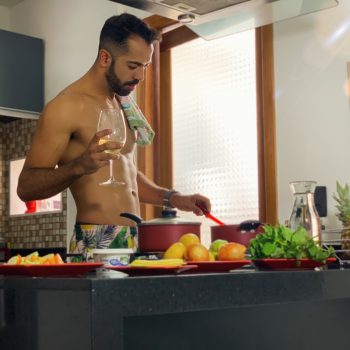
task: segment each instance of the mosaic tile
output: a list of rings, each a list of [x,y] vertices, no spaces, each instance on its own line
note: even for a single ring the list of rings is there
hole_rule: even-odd
[[[26,217],[20,216],[14,216],[10,217],[8,212],[9,204],[8,184],[9,182],[9,163],[11,159],[17,159],[25,157],[30,145],[32,136],[36,127],[37,121],[24,119],[5,124],[0,124],[0,218],[0,232],[11,247],[17,249],[44,248],[66,247],[67,195],[65,190],[62,194],[62,212],[51,214],[37,214]],[[2,137],[6,134],[6,138]],[[59,223],[58,227],[55,223]]]

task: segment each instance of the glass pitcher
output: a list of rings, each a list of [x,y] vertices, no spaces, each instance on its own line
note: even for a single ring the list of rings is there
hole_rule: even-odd
[[[291,216],[289,222],[289,227],[294,231],[300,226],[306,229],[311,236],[316,241],[321,241],[321,222],[317,211],[315,205],[314,198],[314,194],[316,186],[316,181],[296,181],[290,183],[290,188],[294,196],[294,204]]]

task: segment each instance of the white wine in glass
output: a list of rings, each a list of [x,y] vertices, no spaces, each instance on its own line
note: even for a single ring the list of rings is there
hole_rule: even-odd
[[[120,109],[116,108],[109,108],[101,110],[98,124],[97,131],[101,131],[107,129],[111,129],[112,133],[101,138],[99,142],[100,145],[105,143],[112,142],[117,143],[117,148],[105,150],[106,153],[117,154],[119,158],[121,150],[124,146],[126,139],[126,128],[124,118],[122,113]],[[113,160],[109,160],[109,167],[110,177],[105,181],[99,184],[103,186],[108,186],[125,185],[125,183],[117,181],[114,176],[113,171]]]

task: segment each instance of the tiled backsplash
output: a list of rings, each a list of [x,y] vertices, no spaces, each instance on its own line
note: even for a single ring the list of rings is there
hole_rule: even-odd
[[[8,242],[11,248],[21,249],[42,248],[66,247],[67,217],[67,194],[65,190],[62,194],[62,212],[46,214],[26,214],[18,216],[9,216],[9,168],[10,160],[24,158],[28,150],[37,122],[33,120],[20,119],[9,123],[0,123],[0,205],[0,236],[4,237],[6,242]]]

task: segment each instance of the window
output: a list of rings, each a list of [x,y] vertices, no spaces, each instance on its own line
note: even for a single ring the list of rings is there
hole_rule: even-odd
[[[259,218],[257,139],[256,77],[255,56],[255,30],[250,30],[212,41],[206,41],[200,38],[172,49],[173,150],[173,179],[174,187],[184,193],[204,193],[211,199],[213,214],[229,225],[246,220]],[[209,223],[205,218],[202,225],[204,241],[209,239]],[[186,212],[180,216],[189,216]]]
[[[22,159],[12,160],[10,162],[10,215],[16,215],[46,213],[57,212],[62,210],[62,194],[60,193],[50,198],[41,200],[36,200],[27,202],[23,202],[17,195],[17,188],[18,180],[19,176],[24,164],[25,160],[23,157]]]
[[[173,159],[177,151],[173,151],[173,104],[174,94],[172,90],[172,80],[177,79],[173,74],[172,51],[193,40],[199,39],[197,35],[188,28],[172,20],[158,16],[152,16],[146,19],[147,23],[163,32],[163,38],[160,45],[156,45],[152,65],[146,72],[145,80],[140,85],[137,92],[137,99],[138,103],[150,122],[156,133],[155,139],[152,145],[139,151],[138,167],[151,179],[162,186],[170,188],[174,187],[174,168]],[[257,167],[259,218],[262,222],[277,223],[277,199],[276,158],[274,71],[273,50],[273,24],[255,29],[255,61],[257,126],[255,135],[257,144]],[[152,206],[144,205],[140,207],[142,216],[146,219],[160,216],[160,211]],[[183,89],[193,86],[190,78],[183,84]],[[206,61],[210,57],[205,56],[202,60]],[[229,95],[228,99],[233,100],[234,96]],[[216,64],[217,69],[221,68]],[[201,98],[200,103],[205,99]]]

